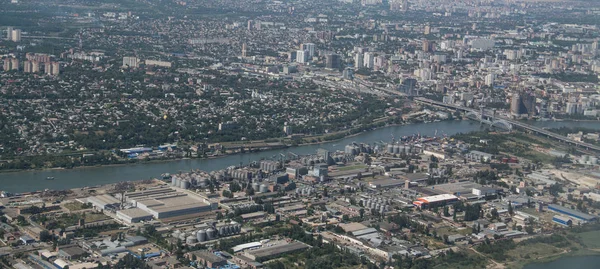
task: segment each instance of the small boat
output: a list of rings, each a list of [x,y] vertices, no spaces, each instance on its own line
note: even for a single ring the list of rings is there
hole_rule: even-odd
[[[56,178],[49,176],[45,178],[47,179],[45,180],[53,180]]]

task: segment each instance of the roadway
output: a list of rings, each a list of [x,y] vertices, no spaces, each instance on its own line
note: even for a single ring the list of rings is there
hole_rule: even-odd
[[[549,131],[539,127],[533,126],[529,124],[518,121],[504,117],[496,115],[495,118],[503,120],[517,127],[540,134],[544,135],[548,137],[580,147],[590,150],[600,151],[600,146],[595,145],[579,141],[576,141],[569,138]],[[440,102],[425,98],[419,97],[413,99],[417,102],[436,106],[445,108],[450,109],[460,110],[466,112],[471,112],[479,114],[480,112],[473,109],[446,103]],[[483,117],[484,116],[491,117],[493,116],[484,113]]]

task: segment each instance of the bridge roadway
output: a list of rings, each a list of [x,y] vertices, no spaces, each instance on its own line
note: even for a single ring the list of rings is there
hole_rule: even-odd
[[[501,119],[515,126],[556,139],[557,140],[571,144],[590,150],[600,151],[600,146],[598,146],[583,142],[573,140],[564,136],[551,132],[542,128],[507,118],[505,117],[495,116],[496,118]],[[418,102],[441,107],[451,109],[460,110],[466,112],[471,112],[479,114],[480,112],[476,110],[469,108],[454,105],[436,101],[426,98],[418,97],[414,99],[417,103]],[[487,115],[484,111],[484,116],[492,117],[491,115]]]

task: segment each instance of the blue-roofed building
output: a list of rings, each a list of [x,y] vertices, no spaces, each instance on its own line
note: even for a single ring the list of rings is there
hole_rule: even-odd
[[[598,218],[595,216],[591,215],[578,211],[568,208],[555,204],[552,204],[548,205],[548,210],[550,210],[570,217],[583,221],[588,222],[596,220]]]
[[[564,226],[572,226],[573,222],[570,218],[564,217],[559,215],[555,215],[552,219],[553,222]]]

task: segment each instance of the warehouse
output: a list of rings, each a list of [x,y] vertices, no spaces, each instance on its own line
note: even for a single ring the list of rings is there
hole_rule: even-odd
[[[151,188],[147,190],[129,193],[125,195],[127,200],[140,209],[150,214],[157,219],[162,219],[206,212],[212,210],[214,206],[210,202],[195,195],[177,191],[171,188],[159,187],[157,188]]]
[[[209,268],[219,268],[224,266],[227,265],[227,261],[224,257],[218,256],[211,252],[207,251],[200,250],[198,251],[193,251],[185,254],[186,258],[190,259],[190,260],[198,262],[198,264],[204,264]]]
[[[122,210],[117,211],[117,215],[116,213],[117,218],[129,224],[136,223],[143,221],[152,220],[153,216],[153,215],[141,209],[137,208],[132,208],[128,209]]]
[[[255,250],[249,251],[246,253],[244,253],[245,256],[255,261],[259,261],[260,262],[275,258],[281,255],[287,254],[307,249],[309,246],[303,243],[294,241],[290,243],[284,242],[267,247],[265,247]]]
[[[120,205],[121,201],[120,201],[116,198],[110,195],[106,194],[103,195],[95,196],[87,198],[87,201],[92,204],[95,208],[102,210],[110,208],[118,207]]]
[[[412,203],[416,206],[420,208],[433,208],[441,206],[443,206],[454,203],[454,202],[458,201],[458,197],[454,195],[448,194],[439,194],[441,195],[428,196],[419,198],[415,201]]]
[[[549,206],[548,204],[548,209],[555,212],[574,218],[583,221],[588,222],[592,221],[596,219],[596,216],[594,216],[587,214],[574,210],[558,205],[554,204],[550,204]]]
[[[573,222],[570,218],[565,217],[558,215],[554,215],[552,219],[553,222],[564,226],[572,226]]]
[[[385,179],[377,180],[369,182],[369,187],[375,189],[382,189],[387,188],[400,187],[405,185],[405,180],[400,180],[388,178],[389,179]]]

